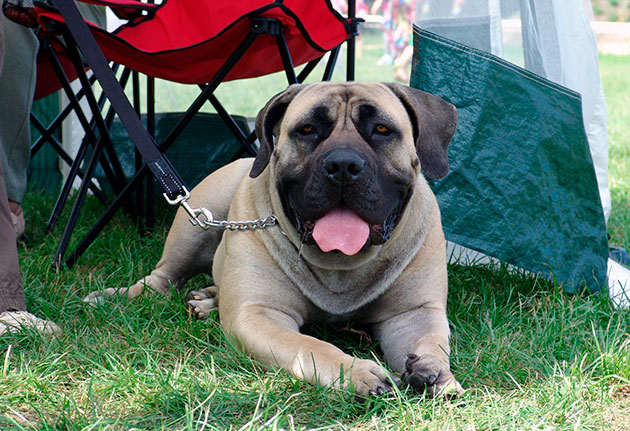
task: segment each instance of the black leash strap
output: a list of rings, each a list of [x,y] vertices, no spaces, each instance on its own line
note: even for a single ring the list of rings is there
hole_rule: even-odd
[[[154,140],[145,128],[123,91],[95,39],[81,15],[73,0],[54,0],[54,3],[65,20],[71,34],[87,62],[93,71],[103,90],[120,119],[135,146],[145,161],[162,188],[169,204],[178,204],[190,195],[179,175],[165,156],[161,153]]]

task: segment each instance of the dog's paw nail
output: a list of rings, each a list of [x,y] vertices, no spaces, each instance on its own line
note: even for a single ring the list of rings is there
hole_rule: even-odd
[[[400,387],[402,384],[403,379],[396,376],[392,376],[392,379],[393,383],[396,387]]]

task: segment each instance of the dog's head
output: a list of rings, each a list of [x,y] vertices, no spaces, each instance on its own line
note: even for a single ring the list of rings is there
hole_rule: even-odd
[[[270,165],[286,218],[295,228],[303,244],[312,246],[321,252],[340,251],[347,255],[354,255],[387,241],[399,221],[414,190],[414,185],[421,169],[429,178],[438,179],[448,174],[447,148],[455,132],[457,113],[452,105],[433,95],[398,84],[356,83],[319,83],[307,85],[293,85],[271,99],[258,115],[255,128],[261,144],[250,174],[254,178]]]

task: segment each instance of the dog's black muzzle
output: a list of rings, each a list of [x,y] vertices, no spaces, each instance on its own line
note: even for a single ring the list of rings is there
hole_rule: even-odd
[[[336,207],[345,207],[351,209],[370,225],[370,236],[363,249],[385,243],[391,235],[402,214],[411,194],[411,185],[406,182],[387,178],[380,170],[377,163],[355,149],[349,148],[333,148],[316,159],[308,168],[312,175],[302,175],[295,173],[282,181],[279,186],[285,212],[295,227],[305,245],[316,245],[312,236],[315,222]]]

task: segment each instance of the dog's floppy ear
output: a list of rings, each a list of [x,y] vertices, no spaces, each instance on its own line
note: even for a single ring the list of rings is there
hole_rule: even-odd
[[[256,119],[255,130],[260,143],[260,147],[250,172],[250,177],[255,178],[260,175],[270,161],[274,146],[274,130],[276,126],[282,119],[286,110],[288,105],[298,92],[302,90],[304,86],[300,84],[291,84],[287,89],[271,98],[258,114]]]
[[[446,176],[449,170],[447,150],[455,132],[457,123],[457,111],[453,105],[436,96],[414,88],[394,83],[387,83],[386,85],[398,96],[407,111],[412,123],[417,152],[422,168],[429,178],[438,179]]]

